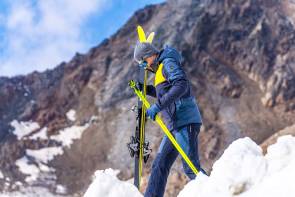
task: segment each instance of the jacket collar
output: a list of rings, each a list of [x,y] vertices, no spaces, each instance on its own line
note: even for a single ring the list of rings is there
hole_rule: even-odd
[[[161,63],[160,58],[164,50],[163,48],[158,54],[155,60],[155,61],[151,66],[153,70],[152,72],[155,73],[157,72],[158,68]]]

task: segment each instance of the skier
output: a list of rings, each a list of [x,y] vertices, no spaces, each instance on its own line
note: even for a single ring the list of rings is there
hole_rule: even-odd
[[[201,168],[198,153],[198,136],[202,122],[201,116],[195,99],[193,96],[190,83],[181,65],[182,58],[179,52],[174,48],[167,46],[163,50],[158,50],[153,44],[145,42],[142,43],[138,42],[135,47],[134,52],[134,59],[138,62],[140,66],[156,74],[155,75],[154,86],[151,85],[147,86],[147,94],[157,98],[156,103],[152,105],[146,112],[147,116],[154,121],[156,116],[160,111],[165,123],[168,128],[174,136],[176,140],[191,160],[198,170],[205,174],[207,173]],[[157,154],[152,166],[152,169],[147,188],[145,193],[145,197],[163,197],[169,172],[171,167],[179,154],[167,137],[165,135],[162,140]],[[194,179],[196,175],[182,158],[183,167],[185,173],[190,179]]]

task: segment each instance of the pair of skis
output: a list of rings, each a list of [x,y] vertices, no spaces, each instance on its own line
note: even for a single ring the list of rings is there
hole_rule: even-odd
[[[137,122],[136,124],[135,135],[131,137],[130,142],[127,144],[131,157],[134,157],[135,161],[134,174],[134,184],[139,190],[140,186],[143,166],[143,162],[146,163],[148,159],[151,152],[151,150],[149,147],[149,143],[145,141],[145,132],[146,112],[146,108],[142,103],[140,99],[138,99],[137,109],[137,114],[136,118]],[[147,74],[148,71],[142,68],[138,68],[140,69],[139,73],[139,77],[138,81],[141,85],[141,89],[139,90],[145,98],[146,96]],[[154,32],[150,33],[148,37],[146,38],[145,32],[141,26],[137,27],[138,38],[139,42],[144,43],[152,43],[154,36]]]
[[[145,141],[145,132],[146,112],[146,108],[142,103],[140,99],[138,99],[136,120],[136,124],[135,135],[130,138],[130,142],[127,144],[131,157],[134,157],[135,161],[134,172],[134,184],[139,190],[140,186],[142,173],[143,166],[143,162],[146,163],[148,159],[151,152],[151,150],[149,147],[149,143]],[[140,69],[140,76],[138,81],[141,85],[142,89],[137,91],[140,91],[145,98],[146,94],[146,88],[147,74],[147,70]]]

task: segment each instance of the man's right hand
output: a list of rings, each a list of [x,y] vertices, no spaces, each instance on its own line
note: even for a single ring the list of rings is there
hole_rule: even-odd
[[[143,84],[137,81],[136,82],[136,86],[141,92],[143,88]]]
[[[158,105],[157,104],[153,104],[150,108],[147,109],[146,113],[148,117],[154,121],[155,121],[155,120],[157,113],[161,111]]]

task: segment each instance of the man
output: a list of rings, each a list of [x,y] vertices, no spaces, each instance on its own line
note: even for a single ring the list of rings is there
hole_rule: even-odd
[[[156,103],[149,108],[146,113],[150,119],[155,120],[156,116],[160,111],[167,127],[172,133],[179,144],[198,170],[206,174],[206,172],[201,168],[198,155],[198,136],[202,122],[200,113],[196,102],[192,92],[190,83],[181,65],[181,56],[177,50],[168,46],[160,51],[151,43],[144,42],[142,43],[137,43],[134,52],[134,59],[138,62],[140,67],[143,67],[156,74],[155,75],[154,87],[150,85],[147,88],[147,94],[156,97],[157,99]],[[166,184],[170,169],[178,155],[177,151],[167,137],[168,136],[164,136],[161,143],[156,157],[152,166],[152,170],[147,189],[146,188],[145,197],[162,197],[164,194]],[[194,179],[195,175],[184,160],[182,160],[184,171],[190,179]]]

